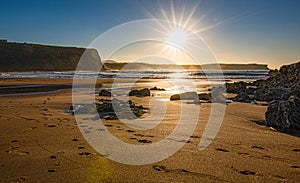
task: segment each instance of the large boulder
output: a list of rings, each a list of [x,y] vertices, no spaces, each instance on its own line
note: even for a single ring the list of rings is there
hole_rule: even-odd
[[[150,90],[148,88],[144,88],[144,89],[137,90],[133,90],[129,92],[129,96],[143,97],[150,96]]]
[[[266,114],[265,113],[267,125],[270,126],[274,127],[278,129],[290,129],[288,128],[300,129],[300,101],[299,97],[295,96],[291,96],[286,100],[275,100],[269,103],[268,106]]]

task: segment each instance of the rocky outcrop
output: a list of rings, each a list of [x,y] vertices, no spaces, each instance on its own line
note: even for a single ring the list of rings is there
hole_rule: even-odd
[[[263,89],[267,91],[265,96],[268,96],[270,101],[268,107],[265,117],[266,116],[267,125],[274,127],[278,129],[288,129],[292,128],[295,129],[300,129],[300,62],[290,65],[282,66],[278,72],[273,72],[271,76],[265,81],[258,81],[258,87]]]
[[[145,89],[136,90],[132,90],[129,92],[129,96],[143,97],[150,96],[150,90],[147,88],[143,88]]]

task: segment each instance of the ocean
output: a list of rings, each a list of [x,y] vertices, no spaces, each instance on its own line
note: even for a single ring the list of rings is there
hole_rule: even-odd
[[[16,79],[21,78],[46,78],[50,79],[52,78],[59,79],[57,78],[68,79],[77,78],[90,79],[113,79],[113,83],[109,82],[100,83],[102,84],[101,88],[94,88],[96,90],[107,89],[112,91],[116,95],[126,95],[132,88],[149,88],[153,87],[164,88],[167,92],[154,92],[159,95],[163,95],[167,98],[172,94],[185,92],[189,91],[206,92],[212,87],[224,84],[224,82],[236,82],[241,81],[250,82],[268,78],[268,70],[228,70],[220,71],[210,70],[205,72],[201,71],[147,71],[143,72],[139,71],[125,71],[119,72],[111,71],[99,72],[100,73],[91,72],[20,72],[0,73],[0,78],[12,78]],[[7,96],[25,94],[31,94],[44,93],[65,90],[70,90],[73,88],[69,85],[50,85],[46,83],[44,84],[25,84],[9,86],[0,86],[0,96]],[[76,87],[76,90],[93,90],[93,88],[85,88]],[[18,93],[14,93],[8,92],[8,90],[13,90]]]
[[[216,80],[223,79],[227,82],[244,81],[249,82],[254,81],[260,79],[266,79],[268,74],[269,70],[224,70],[222,71],[210,70],[205,72],[201,71],[124,71],[120,72],[112,71],[98,72],[100,73],[90,72],[30,72],[18,72],[0,73],[0,78],[71,78],[75,77],[90,78],[116,78],[139,79],[171,79],[175,78],[180,79],[191,79],[196,80],[194,79],[200,80],[205,79]]]

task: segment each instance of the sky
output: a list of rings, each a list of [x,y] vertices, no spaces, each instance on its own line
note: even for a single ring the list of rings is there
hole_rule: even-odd
[[[257,63],[268,64],[270,68],[277,68],[282,65],[292,63],[300,60],[300,0],[209,0],[195,1],[191,0],[185,1],[125,0],[116,1],[94,0],[87,1],[79,0],[69,0],[64,1],[58,0],[30,0],[26,1],[20,0],[1,0],[0,5],[1,9],[0,14],[0,39],[6,39],[13,42],[21,42],[68,46],[87,47],[100,35],[116,26],[136,20],[151,19],[171,20],[177,23],[181,22],[186,23],[186,27],[199,34],[206,43],[218,61],[222,63]],[[165,37],[170,37],[173,32],[169,30]],[[131,49],[133,55],[135,51]],[[123,58],[130,59],[128,56]]]

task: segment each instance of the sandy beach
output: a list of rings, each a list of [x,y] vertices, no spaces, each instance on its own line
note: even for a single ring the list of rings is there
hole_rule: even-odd
[[[211,103],[202,103],[200,109],[200,115],[197,127],[189,141],[175,154],[164,160],[153,164],[136,166],[117,163],[96,152],[87,142],[81,133],[74,117],[66,112],[66,108],[72,104],[72,95],[70,89],[58,92],[45,94],[10,96],[1,97],[0,124],[1,128],[0,157],[1,182],[144,182],[298,182],[300,178],[300,142],[298,137],[278,132],[256,123],[264,120],[266,106],[233,102],[227,106],[225,116],[220,130],[213,142],[204,150],[200,151],[198,145],[210,112]],[[145,131],[132,129],[117,120],[104,121],[105,126],[113,135],[127,143],[142,145],[146,143],[155,143],[165,138],[167,134],[171,133],[177,121],[180,103],[176,101],[167,101],[168,110],[163,123],[152,129]],[[28,79],[21,80],[2,80],[0,85],[9,84],[41,84],[45,83],[60,84],[70,84],[72,80]],[[132,97],[133,101],[140,105],[147,106],[151,97],[140,98]]]

